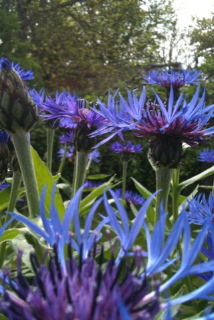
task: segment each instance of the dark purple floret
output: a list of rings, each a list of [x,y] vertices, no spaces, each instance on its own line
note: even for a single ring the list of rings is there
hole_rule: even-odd
[[[90,258],[77,260],[71,256],[67,261],[67,274],[63,273],[56,256],[50,257],[47,266],[39,264],[34,253],[30,256],[32,265],[35,275],[31,284],[18,265],[18,276],[10,282],[11,289],[8,291],[3,283],[5,287],[0,303],[0,312],[10,319],[23,320],[69,320],[73,319],[92,320],[122,320],[121,313],[121,304],[125,307],[131,319],[142,320],[153,319],[160,309],[158,294],[158,287],[156,284],[151,298],[146,296],[150,293],[152,280],[150,282],[147,277],[141,278],[139,271],[142,266],[143,268],[142,260],[134,256],[133,263],[129,264],[125,258],[119,265],[115,264],[114,258],[111,258],[104,268],[102,254],[102,252],[98,264],[93,256]],[[3,277],[11,279],[9,273],[5,272]],[[18,257],[18,264],[20,264],[20,257]],[[15,293],[11,292],[12,289]]]

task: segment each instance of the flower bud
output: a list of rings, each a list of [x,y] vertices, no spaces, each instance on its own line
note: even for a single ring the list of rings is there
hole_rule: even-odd
[[[22,80],[18,74],[12,67],[10,63],[6,58],[2,58],[0,62],[1,62],[0,71],[0,126],[8,132],[16,133],[21,130],[22,131],[30,131],[35,124],[38,118],[38,113],[37,108],[32,99],[29,93],[26,84]]]
[[[173,137],[169,136],[165,136],[163,135],[151,141],[148,157],[153,167],[158,167],[173,168],[177,168],[179,165],[183,154],[182,145],[182,141],[178,139],[178,140]]]

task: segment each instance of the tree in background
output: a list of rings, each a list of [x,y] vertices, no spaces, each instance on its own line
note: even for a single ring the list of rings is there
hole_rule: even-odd
[[[2,54],[17,62],[23,62],[23,67],[34,66],[36,78],[35,86],[39,87],[43,86],[49,90],[64,89],[75,91],[82,95],[89,94],[105,94],[110,88],[139,86],[142,82],[142,72],[150,65],[163,62],[160,51],[161,44],[169,38],[169,33],[174,30],[175,22],[174,12],[170,1],[166,0],[162,1],[158,0],[143,1],[139,0],[107,0],[103,1],[97,0],[50,0],[1,0],[0,5],[0,13],[5,19],[1,20],[2,27],[0,33],[0,48]]]

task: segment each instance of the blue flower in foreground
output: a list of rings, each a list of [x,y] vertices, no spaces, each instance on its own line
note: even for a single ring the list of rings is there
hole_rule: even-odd
[[[159,85],[165,88],[170,88],[171,86],[174,88],[178,89],[186,85],[187,84],[198,84],[201,79],[197,79],[200,75],[202,73],[198,71],[194,69],[195,70],[186,69],[188,70],[182,70],[181,72],[172,70],[159,72],[154,70],[152,71],[146,76],[143,78],[148,82],[146,82],[142,84]]]
[[[65,244],[71,241],[72,247],[78,252],[82,251],[83,258],[87,258],[89,252],[94,243],[99,240],[102,235],[99,233],[102,228],[107,222],[108,218],[103,219],[92,232],[90,232],[93,216],[102,199],[98,200],[92,207],[88,214],[86,219],[83,233],[81,232],[81,228],[79,218],[79,205],[81,194],[83,188],[80,188],[70,202],[64,214],[64,218],[61,222],[57,211],[54,204],[54,196],[55,190],[53,187],[52,195],[52,199],[50,209],[50,219],[47,218],[45,212],[45,197],[46,191],[45,188],[41,196],[40,207],[40,217],[43,224],[43,228],[40,228],[38,225],[27,218],[17,213],[12,212],[8,212],[13,218],[23,223],[33,231],[41,237],[52,247],[57,246],[57,251],[59,256],[59,260],[64,270],[66,270],[65,266],[64,251]],[[73,219],[74,223],[75,239],[73,237],[70,241],[71,235],[70,237],[69,230]]]
[[[137,193],[130,191],[127,190],[125,193],[125,200],[127,204],[139,205],[143,205],[145,201],[145,198],[138,193]],[[122,199],[122,189],[116,189],[115,192],[118,197],[118,198]]]
[[[132,142],[130,141],[128,141],[127,144],[122,144],[118,142],[115,142],[110,145],[110,149],[115,153],[125,154],[140,153],[144,150],[143,149],[140,144],[132,144]]]
[[[187,217],[185,212],[181,213],[171,230],[167,238],[166,235],[166,215],[161,208],[160,213],[160,217],[151,235],[149,229],[144,221],[147,209],[152,200],[154,195],[147,200],[141,208],[132,224],[131,229],[127,213],[113,191],[109,190],[112,197],[115,202],[116,210],[111,206],[107,200],[106,194],[104,200],[105,208],[109,218],[109,223],[113,231],[116,233],[121,245],[116,261],[117,264],[123,256],[128,252],[133,245],[137,236],[143,227],[145,231],[146,245],[142,242],[142,253],[147,275],[153,275],[161,273],[176,262],[176,271],[170,278],[166,276],[163,283],[160,286],[160,292],[166,292],[173,284],[182,279],[189,276],[212,271],[214,266],[214,260],[197,264],[194,263],[201,249],[210,225],[209,223],[204,224],[200,232],[192,243],[191,232]],[[207,299],[213,299],[209,294],[213,293],[214,277],[203,286],[188,294],[170,301],[171,305],[183,303],[189,300],[200,298]],[[179,239],[183,239],[182,252],[181,257],[175,255]],[[142,277],[146,276],[142,273]]]
[[[25,70],[21,69],[20,64],[16,64],[13,62],[9,63],[8,59],[4,58],[1,58],[0,61],[0,72],[2,68],[2,65],[8,64],[8,68],[10,64],[11,66],[16,72],[20,77],[23,80],[21,81],[26,81],[34,79],[34,75],[32,71],[28,70]]]
[[[198,161],[212,163],[214,163],[214,149],[208,150],[209,149],[205,149],[201,152],[200,153],[198,157]]]
[[[121,94],[118,101],[116,97],[118,89],[112,97],[109,93],[108,97],[107,104],[105,104],[100,100],[98,98],[98,108],[93,108],[93,110],[105,119],[103,125],[91,134],[92,137],[98,136],[106,133],[110,134],[109,136],[96,145],[97,147],[103,144],[108,141],[116,135],[120,136],[120,139],[124,141],[123,137],[122,132],[132,130],[141,118],[146,99],[146,91],[144,87],[141,94],[138,100],[134,92],[128,91],[128,100],[126,101]]]
[[[186,213],[188,218],[189,222],[198,225],[203,225],[206,221],[210,221],[212,224],[214,220],[214,212],[213,214],[214,206],[214,197],[212,193],[211,192],[207,200],[205,194],[200,194],[196,197],[191,199],[192,200],[187,200],[187,205],[188,203],[187,209],[183,209],[182,211]]]
[[[158,285],[156,284],[153,292],[153,285],[151,279],[146,278],[142,279],[139,274],[139,270],[143,267],[143,261],[135,257],[132,259],[133,265],[126,262],[126,270],[124,275],[122,272],[122,262],[117,266],[113,257],[105,264],[101,253],[98,264],[93,256],[86,259],[79,257],[72,257],[71,254],[67,260],[66,269],[66,276],[58,263],[57,256],[48,258],[46,265],[40,265],[33,252],[30,257],[31,262],[35,275],[30,284],[27,278],[22,272],[20,267],[21,263],[19,253],[18,262],[18,273],[15,279],[12,280],[8,271],[4,273],[5,278],[10,279],[9,284],[11,290],[7,290],[5,285],[4,291],[0,300],[0,312],[10,319],[25,320],[43,320],[47,319],[66,320],[70,319],[99,320],[115,320],[136,319],[140,320],[153,319],[160,309],[160,299],[158,295]],[[152,293],[152,297],[148,298],[150,293]],[[133,266],[135,271],[132,271]]]

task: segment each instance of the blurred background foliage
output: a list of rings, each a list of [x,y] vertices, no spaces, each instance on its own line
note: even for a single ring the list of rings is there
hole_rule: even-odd
[[[207,86],[207,103],[212,105],[214,92],[214,15],[208,19],[196,20],[194,25],[185,34],[178,29],[176,15],[173,9],[173,1],[167,0],[41,0],[0,0],[0,49],[1,55],[21,65],[25,69],[31,69],[35,75],[35,79],[30,84],[31,88],[39,89],[44,88],[47,94],[55,94],[55,90],[68,90],[90,101],[95,101],[98,96],[105,101],[108,91],[113,91],[119,88],[122,94],[126,95],[126,89],[141,89],[143,76],[150,70],[168,68],[178,70],[189,67],[196,67],[201,70],[203,79],[201,87]],[[138,180],[150,190],[155,191],[154,174],[147,159],[148,141],[134,137],[130,132],[126,138],[142,145],[145,151],[141,154],[134,156],[130,162],[128,174]],[[101,156],[101,162],[97,164],[93,163],[90,169],[92,173],[104,173],[112,175],[116,174],[116,179],[120,181],[122,166],[119,157],[109,151],[109,145],[105,145],[100,148]],[[204,169],[204,164],[197,161],[198,152],[204,147],[213,147],[213,140],[208,145],[192,148],[187,148],[181,169],[181,179],[186,179]],[[39,122],[32,134],[32,144],[43,159],[45,159],[46,139],[45,130],[43,124]],[[191,46],[191,50],[186,54],[191,55],[192,61],[191,65],[184,65],[180,55],[185,49],[179,45],[180,39],[185,39]],[[59,161],[57,152],[59,148],[58,139],[60,132],[58,132],[55,140],[54,151],[54,168],[57,172]],[[72,177],[73,163],[67,161],[63,174],[69,181]],[[195,87],[186,87],[185,92],[188,100],[194,92]],[[148,88],[148,97],[153,98],[153,92]],[[131,179],[128,183],[128,188],[134,188]],[[164,91],[158,89],[158,94],[163,95]]]

